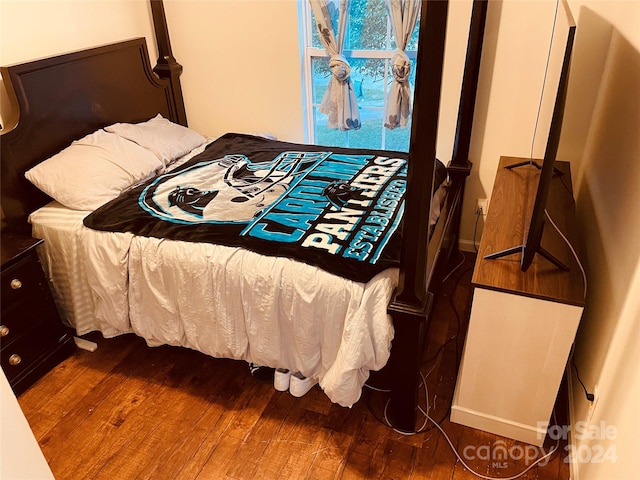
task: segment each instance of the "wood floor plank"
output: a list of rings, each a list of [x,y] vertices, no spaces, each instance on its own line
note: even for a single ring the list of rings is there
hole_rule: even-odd
[[[371,458],[366,455],[357,452],[352,449],[345,458],[345,465],[341,476],[341,480],[358,480],[366,478],[366,473],[369,468]]]
[[[353,436],[334,431],[326,431],[326,439],[321,447],[314,452],[315,458],[313,462],[313,467],[318,467],[333,472],[336,478],[340,478],[345,466],[345,452],[349,451],[351,445],[353,441]]]
[[[242,440],[234,436],[228,435],[223,435],[212,453],[210,459],[195,478],[204,480],[208,480],[214,478],[218,478],[227,477],[230,470],[234,468],[244,468],[247,462],[237,463],[234,461],[236,453],[242,444]],[[250,466],[253,472],[256,466],[252,464]],[[247,478],[253,478],[250,476]]]
[[[95,356],[88,352],[78,350],[75,354],[42,378],[32,387],[20,396],[20,403],[28,406],[33,413],[30,417],[31,426],[36,438],[41,438],[46,442],[48,432],[59,422],[61,422],[89,391],[111,373],[110,369],[101,368],[105,363],[105,358],[112,360],[114,369],[118,361],[126,356],[138,346],[130,342],[126,343],[118,342],[117,338],[113,343],[109,342],[99,356]],[[43,392],[55,392],[55,395],[43,394]]]
[[[205,414],[194,434],[194,438],[181,444],[182,449],[173,453],[171,457],[173,465],[167,471],[161,470],[158,476],[153,476],[150,471],[148,478],[152,479],[163,478],[176,478],[195,479],[209,462],[215,462],[214,452],[224,437],[226,431],[235,413],[225,408],[221,405],[217,405],[215,410],[210,411],[211,416]],[[171,476],[176,470],[180,470],[178,476]],[[186,450],[190,446],[194,446],[193,450]]]

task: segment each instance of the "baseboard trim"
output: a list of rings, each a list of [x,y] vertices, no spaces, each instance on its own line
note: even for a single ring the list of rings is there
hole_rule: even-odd
[[[458,243],[459,250],[466,252],[475,253],[477,253],[477,247],[472,240],[468,240],[460,239]]]
[[[547,433],[547,429],[511,421],[506,419],[497,417],[455,405],[451,406],[451,421],[457,423],[527,443],[540,447],[543,443]]]

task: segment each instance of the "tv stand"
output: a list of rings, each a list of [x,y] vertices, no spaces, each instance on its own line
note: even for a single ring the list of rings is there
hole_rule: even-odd
[[[508,169],[503,167],[525,159],[502,157],[498,168],[472,280],[474,290],[469,324],[451,410],[451,421],[538,446],[542,445],[584,306],[584,290],[582,274],[571,252],[554,228],[544,229],[542,242],[569,270],[562,270],[539,254],[525,272],[520,271],[520,258],[505,256],[492,260],[485,258],[493,252],[519,249],[511,246],[522,242],[526,219],[530,217],[535,195],[538,171],[532,168]],[[547,205],[550,216],[573,245],[577,247],[574,200],[570,187],[570,168],[567,162],[556,162],[564,176],[552,178]]]
[[[520,245],[518,246],[499,251],[491,254],[485,255],[485,259],[489,260],[493,260],[518,253],[523,254],[524,245]],[[567,271],[571,270],[565,264],[550,253],[542,247],[541,247],[535,252],[545,258],[553,264],[562,270]]]

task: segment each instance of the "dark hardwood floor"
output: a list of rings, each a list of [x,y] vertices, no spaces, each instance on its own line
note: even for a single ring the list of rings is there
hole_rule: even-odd
[[[360,401],[350,410],[331,403],[317,385],[304,397],[297,399],[251,377],[245,362],[211,358],[193,351],[172,347],[148,348],[144,341],[132,335],[107,340],[92,333],[87,338],[100,344],[96,352],[77,351],[18,398],[19,402],[57,479],[155,479],[477,479],[456,457],[442,433],[421,417],[416,425],[424,431],[413,435],[402,435],[384,424],[385,393],[366,388]],[[466,253],[462,264],[449,276],[435,305],[435,315],[429,329],[422,370],[427,382],[431,417],[439,422],[457,450],[473,470],[485,476],[506,477],[516,475],[533,462],[532,454],[541,455],[541,449],[449,422],[448,418],[469,312],[471,294],[470,279],[474,256]],[[563,443],[557,452],[520,478],[528,479],[569,479]],[[556,444],[547,438],[543,449],[546,453]],[[426,408],[426,398],[421,392],[421,404]],[[563,419],[564,406],[557,414]],[[507,458],[499,456],[507,450]]]

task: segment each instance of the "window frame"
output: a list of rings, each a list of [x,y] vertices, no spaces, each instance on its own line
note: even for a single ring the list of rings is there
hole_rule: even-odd
[[[314,118],[314,111],[320,103],[314,103],[312,66],[313,58],[331,58],[325,49],[312,46],[312,41],[311,8],[308,0],[299,0],[300,4],[299,13],[301,62],[302,66],[304,133],[306,143],[316,144]],[[392,79],[389,64],[396,50],[390,47],[393,34],[390,19],[387,13],[387,50],[357,49],[343,49],[343,54],[348,60],[361,58],[366,59],[385,60],[385,72],[383,78],[383,89],[384,101],[382,107],[363,106],[358,108],[385,112],[389,88]],[[380,125],[382,149],[385,149],[385,142],[387,129],[384,125],[384,114]],[[417,50],[405,50],[406,54],[415,66],[417,55]],[[350,131],[343,132],[346,136],[348,145]]]

